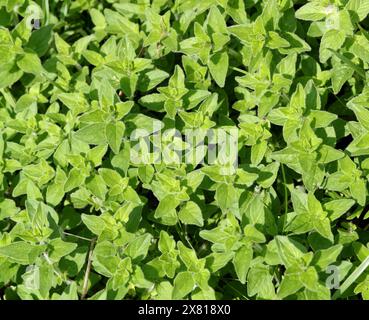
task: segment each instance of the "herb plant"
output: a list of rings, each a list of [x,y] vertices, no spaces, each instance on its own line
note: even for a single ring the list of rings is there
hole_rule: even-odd
[[[58,1],[0,0],[0,298],[7,299],[369,299],[369,232],[368,193],[369,159],[369,0],[363,0],[96,0]],[[216,143],[202,133],[215,129],[237,132],[236,157],[229,160],[231,155],[211,161],[207,153]],[[190,147],[185,134],[191,131],[197,157],[177,153]],[[158,132],[162,133],[159,143],[155,137]],[[227,145],[222,139],[219,147]]]

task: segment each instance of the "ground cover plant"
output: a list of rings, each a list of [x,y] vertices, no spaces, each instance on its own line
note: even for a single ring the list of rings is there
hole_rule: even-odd
[[[48,1],[0,0],[0,299],[369,299],[369,220],[367,184],[369,175],[369,17],[369,0],[194,0]],[[210,160],[209,149],[221,150],[227,141],[201,134],[212,130],[225,133],[236,132],[235,157],[224,151]],[[187,157],[191,145],[185,137],[191,131],[197,157]],[[160,141],[154,139],[158,132],[162,133]]]

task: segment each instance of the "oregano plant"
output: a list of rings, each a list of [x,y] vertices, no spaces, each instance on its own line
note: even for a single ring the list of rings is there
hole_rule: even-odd
[[[201,300],[300,300],[369,299],[369,210],[368,194],[369,158],[369,0],[150,0],[58,1],[0,0],[0,299],[176,300],[180,299]]]

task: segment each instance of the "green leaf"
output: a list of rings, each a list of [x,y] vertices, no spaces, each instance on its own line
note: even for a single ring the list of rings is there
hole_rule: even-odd
[[[30,49],[37,53],[39,57],[43,56],[47,51],[51,42],[52,36],[52,25],[46,25],[37,30],[33,31],[26,46]]]
[[[187,295],[192,292],[193,289],[195,284],[192,273],[187,271],[183,271],[185,272],[179,272],[174,281],[173,293],[172,294],[172,299],[177,300],[184,298]]]
[[[83,222],[91,232],[97,235],[100,235],[104,229],[105,227],[105,223],[103,219],[101,217],[92,215],[83,214],[82,213],[81,218]]]
[[[155,87],[169,77],[168,73],[162,70],[158,69],[153,69],[155,70],[150,71],[140,74],[140,76],[138,80],[137,86],[140,91],[145,92],[149,91]]]
[[[163,224],[168,225],[174,225],[176,224],[178,220],[177,215],[176,208],[179,204],[179,201],[173,198],[172,196],[168,195],[160,201],[158,207],[156,208],[154,216],[159,219]]]
[[[321,5],[317,2],[309,2],[297,10],[295,14],[296,18],[298,19],[310,21],[317,21],[322,19],[326,17],[327,14],[333,10],[334,10],[334,6],[328,8]]]
[[[58,238],[50,241],[49,246],[50,244],[49,257],[50,259],[54,261],[59,261],[61,258],[70,254],[76,249],[78,245],[76,243],[66,242]]]
[[[228,69],[229,60],[227,52],[223,51],[224,52],[219,52],[212,55],[210,58],[208,65],[210,73],[214,80],[217,84],[220,87],[224,87]]]
[[[117,121],[115,122],[111,122],[106,125],[106,139],[109,145],[115,154],[118,154],[120,150],[120,145],[121,145],[125,129],[125,127],[124,123]]]
[[[194,202],[192,201],[188,201],[181,209],[178,214],[179,219],[184,223],[187,224],[192,224],[201,227],[205,224],[204,223],[201,210],[199,206]]]
[[[250,265],[251,261],[253,257],[253,252],[251,247],[247,246],[243,246],[238,250],[234,256],[233,261],[232,260],[238,278],[242,284],[245,284],[247,275]]]
[[[58,205],[61,201],[63,198],[65,194],[64,185],[62,184],[55,183],[48,186],[46,194],[46,202],[54,206]]]
[[[281,299],[285,298],[295,293],[301,289],[302,287],[303,289],[303,284],[301,280],[300,279],[299,273],[292,269],[289,269],[284,276],[278,289],[278,297]]]
[[[8,259],[13,262],[23,265],[29,265],[33,264],[40,254],[45,251],[46,247],[45,245],[35,245],[28,243],[24,241],[19,241],[0,247],[0,256]]]
[[[36,53],[30,53],[26,52],[28,53],[24,53],[20,59],[18,59],[17,64],[18,66],[23,72],[30,73],[37,75],[41,73],[43,70],[40,59],[39,58]]]
[[[126,254],[132,258],[132,260],[143,260],[146,256],[148,252],[151,242],[152,238],[152,234],[145,234],[143,235],[138,237],[129,243],[126,249]]]
[[[257,296],[262,299],[271,299],[275,298],[275,291],[274,286],[272,282],[273,278],[269,271],[269,267],[263,264],[258,263],[249,270],[247,277],[247,295],[252,296],[258,295]]]
[[[321,250],[318,250],[315,254],[312,263],[316,266],[317,266],[322,269],[320,270],[325,270],[329,265],[334,263],[341,252],[343,248],[343,246],[339,244],[329,248]]]
[[[89,144],[98,145],[103,144],[107,142],[106,139],[105,127],[106,127],[104,123],[94,123],[96,124],[92,124],[85,126],[76,132],[74,136],[76,139],[80,140]]]
[[[333,55],[332,50],[336,50],[340,49],[343,44],[345,40],[345,34],[343,31],[332,29],[333,30],[328,30],[323,36],[320,45],[320,53],[319,57],[321,62],[324,63]]]
[[[300,244],[286,236],[276,236],[275,239],[278,251],[279,256],[281,260],[286,267],[292,266],[300,262],[300,260],[303,256],[302,246]]]
[[[359,19],[359,21],[361,21],[365,19],[369,13],[369,4],[367,1],[363,0],[349,0],[347,3],[345,8],[350,11],[352,11],[356,13]]]
[[[233,213],[235,216],[239,216],[239,198],[237,190],[231,185],[225,184],[223,183],[218,186],[216,190],[215,196],[215,200],[216,200],[218,205],[221,209],[224,214],[228,213],[229,212]]]

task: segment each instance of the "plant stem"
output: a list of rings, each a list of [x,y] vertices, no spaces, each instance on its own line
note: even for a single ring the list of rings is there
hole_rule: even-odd
[[[63,234],[69,236],[75,237],[79,239],[85,240],[90,242],[94,240],[92,239],[91,239],[80,236],[73,234],[63,231]]]
[[[244,74],[248,74],[247,71],[240,69],[236,67],[231,67],[231,69],[232,69],[239,72]]]
[[[193,250],[195,250],[191,243],[190,242],[184,231],[180,222],[175,226],[175,227],[180,238],[183,243],[187,243]],[[178,225],[179,223],[179,227]]]
[[[244,300],[248,300],[250,299],[246,296],[236,288],[229,283],[225,281],[223,280],[225,279],[220,280],[226,285],[224,286],[228,286],[233,290],[242,296],[243,299],[244,297]]]
[[[284,166],[282,163],[281,166],[282,174],[284,186],[284,196],[285,214],[289,213],[288,212],[288,195],[287,184],[285,172]]]
[[[362,273],[366,270],[369,265],[369,256],[368,256],[344,282],[340,288],[340,289],[335,292],[332,298],[334,300],[338,298],[353,284]]]
[[[282,224],[282,231],[284,232],[285,227],[287,219],[288,207],[288,192],[286,176],[284,166],[285,165],[281,164],[281,168],[283,181],[284,189],[284,212]]]
[[[50,13],[49,4],[49,0],[43,0],[42,3],[42,7],[45,21],[43,25],[45,26],[49,24],[49,17]]]
[[[86,269],[84,277],[82,293],[81,299],[84,300],[87,294],[88,290],[88,283],[90,271],[91,270],[92,258],[93,250],[95,245],[96,239],[92,239],[91,242],[88,257]]]

